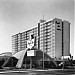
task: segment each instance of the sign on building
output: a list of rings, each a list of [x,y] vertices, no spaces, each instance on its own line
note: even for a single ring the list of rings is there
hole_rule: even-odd
[[[56,22],[57,26],[57,30],[60,30],[61,32],[61,26],[62,26],[60,21],[58,19]]]
[[[32,40],[27,40],[27,48],[31,49],[34,45],[34,39],[30,39]]]
[[[27,51],[27,56],[35,56],[36,55],[36,51],[35,50],[31,50],[33,49],[31,48],[35,46],[35,39],[33,35],[30,35],[30,39],[28,40],[27,41],[27,48],[31,49],[29,51]]]

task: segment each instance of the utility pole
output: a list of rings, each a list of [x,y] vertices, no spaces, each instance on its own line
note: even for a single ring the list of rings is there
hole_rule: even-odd
[[[43,16],[43,70],[44,68],[44,14]]]

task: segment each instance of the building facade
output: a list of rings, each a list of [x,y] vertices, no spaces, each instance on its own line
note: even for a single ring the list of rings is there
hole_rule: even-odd
[[[31,34],[35,35],[33,36],[36,37],[36,48],[41,50],[45,52],[50,56],[53,58],[58,58],[62,57],[62,55],[68,56],[70,53],[70,23],[67,21],[63,21],[60,19],[55,18],[55,19],[50,20],[48,21],[42,20],[38,23],[38,27],[36,27],[27,31],[13,35],[12,38],[12,50],[13,54],[21,50],[25,50],[23,49],[27,48],[27,41],[29,38],[30,34]]]
[[[25,50],[27,47],[27,41],[29,38],[31,33],[32,34],[33,34],[35,38],[36,36],[36,46],[38,49],[38,27],[36,27],[34,28],[29,30],[21,33],[16,34],[12,36],[12,52],[13,54],[21,50]]]

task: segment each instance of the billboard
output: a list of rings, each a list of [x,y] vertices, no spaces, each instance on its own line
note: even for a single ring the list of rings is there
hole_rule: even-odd
[[[36,51],[34,50],[31,50],[27,51],[27,56],[36,56]]]
[[[27,48],[31,49],[34,45],[34,39],[30,40],[27,40]]]

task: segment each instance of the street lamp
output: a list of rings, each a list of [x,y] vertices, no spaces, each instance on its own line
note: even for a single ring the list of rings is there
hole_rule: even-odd
[[[64,38],[63,40],[64,37],[63,30],[64,32],[63,27],[63,21],[62,24],[62,51],[63,61],[63,65],[62,69],[64,70]]]

